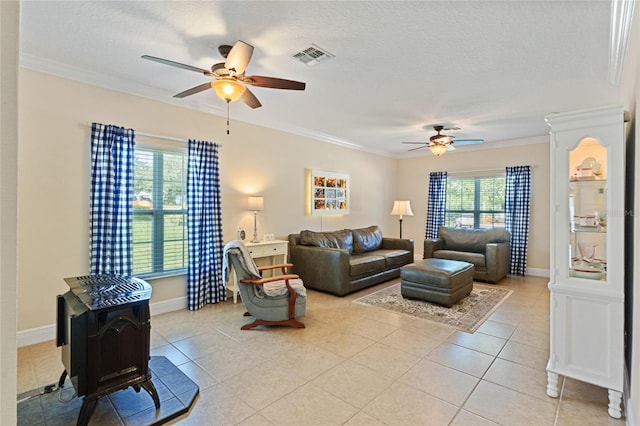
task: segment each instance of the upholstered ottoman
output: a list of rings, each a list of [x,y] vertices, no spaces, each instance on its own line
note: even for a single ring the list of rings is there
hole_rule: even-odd
[[[473,288],[474,265],[470,263],[436,258],[429,258],[401,267],[401,295],[406,298],[423,300],[450,307],[462,298],[470,294]]]

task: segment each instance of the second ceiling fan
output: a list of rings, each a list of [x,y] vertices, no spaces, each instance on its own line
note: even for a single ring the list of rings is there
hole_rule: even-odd
[[[240,99],[251,108],[258,108],[262,106],[259,100],[246,86],[248,85],[269,88],[295,90],[305,90],[306,84],[302,82],[272,77],[254,75],[250,76],[245,76],[245,70],[251,59],[254,47],[240,40],[233,45],[222,45],[218,47],[218,52],[227,60],[223,62],[214,64],[209,70],[149,55],[143,55],[141,58],[184,69],[197,72],[215,79],[174,95],[175,98],[183,98],[212,88],[221,99],[230,102]]]
[[[419,147],[410,149],[409,151],[413,151],[424,148],[429,148],[434,155],[439,156],[446,152],[456,149],[453,145],[454,143],[459,146],[464,145],[480,144],[484,142],[484,139],[458,139],[454,141],[454,136],[441,134],[442,131],[454,131],[460,129],[457,127],[450,127],[446,128],[441,125],[434,125],[433,127],[437,134],[430,137],[428,142],[402,142],[405,144],[417,144],[424,145]]]

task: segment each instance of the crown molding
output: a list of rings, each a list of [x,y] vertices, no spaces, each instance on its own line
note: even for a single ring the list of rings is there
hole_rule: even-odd
[[[20,66],[36,71],[54,75],[59,77],[129,94],[140,96],[161,102],[222,116],[226,116],[226,110],[222,108],[211,105],[204,106],[192,104],[183,100],[179,103],[167,101],[173,99],[171,94],[149,86],[142,86],[125,81],[119,78],[115,78],[103,73],[92,72],[63,64],[58,62],[45,60],[31,55],[20,53]],[[245,118],[240,121],[306,137],[316,140],[387,157],[393,156],[390,152],[372,150],[356,143],[330,135],[278,122],[268,124]],[[132,87],[137,87],[133,91]]]
[[[627,50],[628,42],[630,36],[634,12],[635,0],[611,0],[611,17],[609,53],[609,58],[608,81],[614,85],[619,86],[621,80],[624,62]]]
[[[66,79],[145,98],[181,107],[215,115],[225,117],[227,112],[224,108],[210,104],[203,105],[183,100],[175,101],[170,92],[153,87],[131,82],[101,73],[93,72],[66,65],[58,62],[45,60],[28,54],[20,54],[20,66],[39,72],[50,74]],[[244,117],[236,120],[246,123],[309,138],[314,140],[389,158],[399,159],[417,156],[404,153],[400,154],[388,151],[372,149],[342,138],[308,129],[290,125],[277,121],[271,121],[267,123]],[[465,146],[464,152],[470,151],[496,148],[542,142],[541,140],[526,138],[524,139]]]

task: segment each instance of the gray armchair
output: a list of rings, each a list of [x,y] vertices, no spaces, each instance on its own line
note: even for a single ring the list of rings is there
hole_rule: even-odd
[[[424,239],[424,247],[423,258],[437,258],[462,261],[475,264],[474,280],[496,283],[506,276],[509,272],[510,260],[510,236],[509,232],[501,228],[474,229],[470,228],[457,228],[439,227],[439,239]]]
[[[224,247],[224,282],[228,280],[231,265],[235,272],[242,302],[247,310],[244,316],[251,316],[255,318],[254,322],[242,326],[241,330],[248,330],[260,325],[285,325],[298,328],[305,328],[305,325],[295,318],[306,315],[306,290],[298,276],[294,274],[286,274],[286,269],[292,267],[292,264],[285,264],[257,267],[245,246],[239,241],[232,241]],[[281,269],[282,274],[270,277],[261,277],[263,271]]]

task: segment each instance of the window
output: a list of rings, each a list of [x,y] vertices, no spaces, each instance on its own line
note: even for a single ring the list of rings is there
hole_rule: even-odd
[[[444,226],[451,227],[480,228],[505,227],[505,174],[500,175],[468,177],[448,177],[447,182],[446,195],[445,222]]]
[[[188,250],[187,241],[186,180],[187,168],[187,154],[183,152],[156,150],[136,147],[134,158],[133,242],[133,274],[146,277],[186,271]]]

